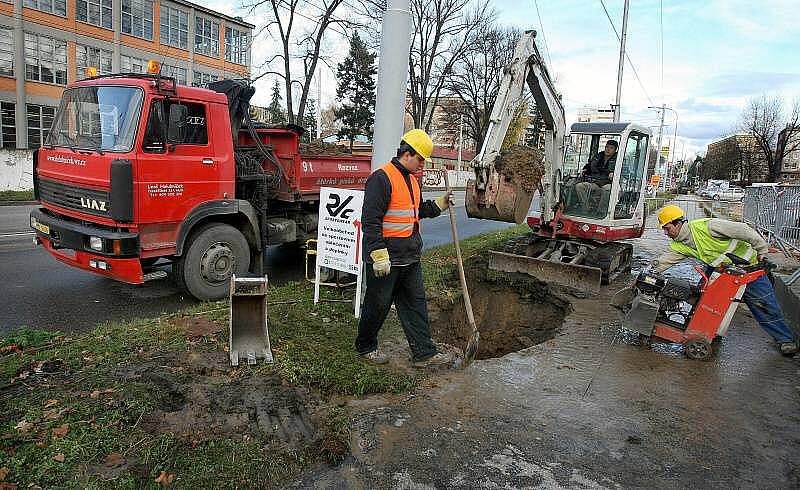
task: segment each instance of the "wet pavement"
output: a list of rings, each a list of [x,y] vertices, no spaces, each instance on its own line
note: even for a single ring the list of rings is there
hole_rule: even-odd
[[[438,373],[412,395],[367,398],[350,402],[353,429],[352,456],[340,466],[314,468],[294,484],[302,488],[799,488],[800,476],[800,359],[781,357],[768,336],[757,325],[745,307],[740,308],[714,357],[706,363],[685,358],[680,347],[672,344],[640,345],[637,336],[622,332],[616,310],[607,306],[612,295],[627,284],[620,280],[592,298],[569,297],[573,308],[555,338],[501,358],[476,361],[466,371]],[[659,230],[648,228],[645,237],[633,241],[638,265],[644,266],[669,244]],[[690,263],[672,272],[691,271]]]

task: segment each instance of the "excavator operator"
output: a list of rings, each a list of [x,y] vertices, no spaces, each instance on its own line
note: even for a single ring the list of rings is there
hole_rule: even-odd
[[[582,181],[575,185],[575,191],[581,206],[585,209],[589,209],[589,199],[591,195],[601,190],[610,190],[615,166],[618,147],[618,142],[614,140],[607,140],[604,151],[599,153],[584,166],[580,179]]]

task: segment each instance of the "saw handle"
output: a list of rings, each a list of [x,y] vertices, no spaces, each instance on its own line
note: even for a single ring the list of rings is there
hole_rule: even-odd
[[[453,206],[448,206],[451,228],[456,254],[459,277],[464,299],[465,308],[469,324],[473,331],[477,330],[465,276],[462,257],[458,235],[456,221],[456,217],[453,211]],[[442,170],[445,184],[446,192],[451,193],[451,188],[449,182],[448,172],[446,168]]]

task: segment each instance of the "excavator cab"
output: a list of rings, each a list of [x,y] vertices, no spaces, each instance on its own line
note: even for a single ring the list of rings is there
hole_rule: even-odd
[[[630,123],[577,123],[572,125],[570,133],[566,139],[565,144],[559,200],[563,205],[563,216],[602,221],[611,226],[614,220],[629,220],[633,218],[643,196],[643,187],[647,161],[647,150],[649,142],[649,129]],[[612,162],[608,165],[611,176],[600,179],[596,176],[586,175],[583,169],[601,152],[609,141],[615,141],[618,146]]]

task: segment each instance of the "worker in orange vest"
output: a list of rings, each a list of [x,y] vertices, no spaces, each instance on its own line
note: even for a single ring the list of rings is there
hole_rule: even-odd
[[[439,366],[451,362],[451,356],[439,352],[431,338],[426,299],[420,260],[422,247],[419,219],[438,216],[451,205],[452,196],[449,192],[433,201],[422,201],[419,183],[413,174],[423,169],[426,160],[430,158],[433,148],[433,141],[423,130],[413,129],[403,136],[396,157],[379,169],[373,172],[367,180],[362,211],[363,247],[366,263],[366,291],[355,346],[361,356],[379,365],[389,361],[378,349],[378,333],[391,307],[394,303],[411,351],[413,364],[417,367]]]

